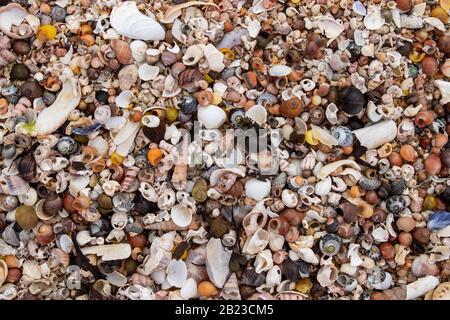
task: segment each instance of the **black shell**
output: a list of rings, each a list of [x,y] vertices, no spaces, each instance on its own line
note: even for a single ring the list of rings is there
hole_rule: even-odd
[[[19,63],[17,63],[12,67],[10,75],[11,80],[27,80],[30,74],[30,71],[26,65]]]
[[[28,182],[32,181],[36,175],[36,162],[32,154],[27,154],[18,161],[17,166],[17,167],[19,174],[22,178]]]
[[[73,128],[72,133],[76,135],[81,135],[86,136],[98,130],[102,125],[101,123],[95,123],[91,125],[86,127],[81,127]]]
[[[389,197],[386,201],[386,207],[388,211],[393,213],[396,214],[401,213],[399,212],[403,211],[406,206],[406,202],[403,196],[396,195]]]
[[[355,115],[361,112],[367,103],[367,99],[361,91],[355,87],[351,86],[343,89],[340,93],[339,101],[342,108],[347,114]]]
[[[287,259],[283,262],[282,267],[282,271],[285,276],[290,280],[296,282],[297,282],[302,278],[300,272],[299,267],[296,262],[293,261],[289,259]]]
[[[242,274],[240,280],[241,284],[256,287],[260,286],[266,282],[266,278],[265,273],[259,273],[261,274],[256,273],[255,269],[251,268],[250,269],[246,269]]]
[[[74,153],[78,150],[78,144],[73,138],[66,136],[62,136],[59,140],[56,146],[57,151],[62,155],[67,156],[68,156]]]
[[[198,105],[196,100],[194,97],[190,96],[184,96],[181,100],[179,107],[180,107],[180,111],[184,114],[189,115],[191,115],[198,111],[197,110]]]
[[[395,180],[390,183],[391,191],[390,193],[393,195],[401,195],[405,189],[406,188],[406,184],[404,179],[402,178],[400,178]]]
[[[156,127],[154,128],[143,126],[143,132],[145,136],[153,142],[155,143],[159,143],[160,141],[164,139],[165,132],[166,128],[166,122],[162,119],[160,119],[160,124]]]

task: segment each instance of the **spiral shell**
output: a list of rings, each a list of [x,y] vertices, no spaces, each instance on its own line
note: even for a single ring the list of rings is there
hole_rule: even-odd
[[[403,196],[397,195],[396,195],[389,197],[386,201],[386,207],[388,211],[393,213],[396,214],[397,214],[404,210],[406,206],[406,201]]]
[[[338,144],[339,145],[343,147],[347,146],[351,146],[353,143],[353,135],[351,131],[348,127],[342,126],[338,126],[340,127],[332,128],[331,133],[336,140],[337,140]]]
[[[358,182],[362,189],[368,191],[374,190],[380,187],[382,182],[379,178],[373,177],[375,178],[369,178],[365,176],[362,176]]]
[[[202,203],[206,201],[207,197],[207,187],[208,189],[207,183],[204,179],[200,179],[195,182],[195,183],[192,190],[192,196],[198,203]]]
[[[132,192],[136,191],[139,187],[139,183],[137,178],[136,178],[140,169],[139,168],[135,166],[130,166],[125,172],[125,176],[123,180],[122,179],[121,187],[123,191],[128,192]]]
[[[241,276],[240,281],[242,285],[246,285],[256,287],[260,286],[266,282],[266,278],[264,273],[257,273],[254,268],[249,268],[244,271]]]

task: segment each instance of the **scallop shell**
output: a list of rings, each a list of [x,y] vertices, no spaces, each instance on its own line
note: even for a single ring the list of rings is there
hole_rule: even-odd
[[[163,27],[153,19],[142,14],[138,9],[135,2],[131,1],[126,1],[114,7],[111,12],[110,19],[111,26],[121,35],[134,39],[147,40],[147,41],[162,40],[165,38],[165,31]]]
[[[232,252],[228,250],[223,247],[220,239],[215,238],[211,238],[208,243],[206,247],[206,266],[208,275],[210,279],[216,287],[221,288],[223,287],[228,277],[230,271],[229,268],[229,263],[232,253]]]
[[[199,106],[197,116],[199,121],[208,129],[216,129],[218,128],[225,122],[226,118],[226,113],[220,107],[213,105],[210,105],[206,106]]]
[[[178,260],[172,259],[166,269],[167,275],[166,279],[168,283],[172,286],[179,288],[181,288],[185,283],[187,279],[187,267],[184,261],[182,260]]]

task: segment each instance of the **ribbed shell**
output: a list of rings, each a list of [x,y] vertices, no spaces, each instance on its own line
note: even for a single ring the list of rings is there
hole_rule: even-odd
[[[386,201],[386,207],[388,211],[393,213],[396,214],[401,213],[399,212],[403,211],[406,206],[406,202],[404,198],[403,197],[398,195],[396,195],[389,197]]]
[[[402,178],[400,178],[395,180],[390,183],[391,189],[391,194],[394,195],[401,195],[405,189],[406,188],[406,184],[404,179]]]
[[[359,186],[360,184],[361,188],[367,191],[375,190],[376,189],[380,187],[382,182],[381,181],[379,178],[368,178],[364,176],[362,176],[359,181]]]
[[[259,273],[261,274],[256,273],[255,269],[251,268],[247,269],[242,273],[240,281],[242,285],[246,285],[256,287],[260,286],[266,282],[266,277],[265,273]]]
[[[272,181],[272,187],[275,188],[279,188],[283,189],[286,184],[287,180],[287,176],[286,172],[282,172],[276,176]]]

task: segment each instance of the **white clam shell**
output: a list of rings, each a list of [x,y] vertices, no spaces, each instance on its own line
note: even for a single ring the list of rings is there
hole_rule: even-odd
[[[121,108],[126,108],[130,105],[133,95],[133,94],[131,91],[127,90],[123,91],[115,98],[115,104]]]
[[[279,77],[288,76],[292,71],[291,67],[283,65],[273,65],[275,66],[271,66],[268,71],[270,76],[275,77]]]
[[[439,283],[439,278],[429,275],[428,275],[413,282],[407,285],[406,290],[406,300],[412,300],[417,298],[432,290],[438,286],[440,282]]]
[[[138,74],[140,79],[144,81],[148,81],[153,80],[158,76],[160,69],[159,71],[159,67],[150,65],[146,63],[143,64],[138,67]]]
[[[440,90],[441,96],[440,103],[442,104],[446,104],[450,102],[450,82],[445,81],[441,80],[435,80],[434,83],[438,88]]]
[[[231,257],[232,252],[228,250],[223,247],[220,239],[215,238],[211,238],[208,243],[206,247],[206,267],[208,275],[210,279],[217,288],[222,288],[226,281],[230,272],[229,267],[229,261]]]
[[[208,129],[216,129],[218,128],[225,122],[226,118],[226,113],[220,107],[212,105],[207,105],[209,106],[200,107],[198,108],[198,112],[197,116],[199,121]]]
[[[249,32],[249,36],[253,38],[256,38],[257,34],[258,35],[261,28],[261,24],[260,21],[256,20],[251,20],[248,24],[247,29]]]
[[[251,178],[245,185],[245,192],[248,197],[257,201],[259,201],[263,199],[269,195],[271,189],[271,185],[269,180],[262,181],[255,178]]]
[[[297,206],[299,200],[298,199],[297,194],[293,191],[289,189],[284,189],[282,192],[281,198],[286,207],[291,208],[293,208]]]
[[[381,14],[381,12],[379,8],[375,6],[371,6],[370,8],[369,6],[369,12],[365,17],[363,21],[365,27],[369,30],[375,30],[379,29],[384,25],[385,21],[384,17]]]
[[[184,205],[179,204],[174,206],[173,206],[171,210],[171,217],[173,221],[176,225],[180,227],[184,227],[188,226],[191,222],[192,220],[193,210],[190,208]]]
[[[146,43],[143,41],[139,40],[135,40],[130,43],[130,47],[132,54],[132,56],[137,63],[141,63],[145,60],[146,56],[146,51],[148,47]]]
[[[126,1],[114,7],[111,12],[110,21],[111,25],[119,34],[133,39],[146,40],[163,40],[165,37],[165,31],[161,25],[151,18],[144,15],[138,10],[135,2],[131,1]]]
[[[267,109],[260,105],[253,105],[247,112],[246,110],[245,116],[251,119],[261,126],[263,124],[267,121]]]
[[[102,258],[103,261],[120,260],[126,259],[131,256],[131,246],[127,243],[118,243],[116,244],[112,244],[102,245],[90,247],[86,247],[81,249],[84,255],[94,254]]]
[[[166,270],[167,274],[166,280],[170,285],[175,287],[180,288],[184,285],[187,279],[187,267],[184,261],[182,260],[178,260],[172,259],[168,266]]]
[[[330,39],[333,39],[339,36],[345,29],[345,28],[342,23],[340,23],[335,20],[331,17],[327,16],[318,16],[320,17],[315,17],[314,25],[315,25],[319,28],[320,32]]]
[[[257,254],[254,264],[256,273],[259,273],[270,270],[273,266],[273,262],[271,250],[266,249]]]
[[[391,120],[386,120],[376,124],[363,128],[352,131],[353,135],[354,133],[361,145],[366,147],[369,149],[373,149],[383,145],[383,144],[388,143],[395,139],[397,134],[397,126],[395,121]]]
[[[197,285],[196,281],[192,278],[188,278],[182,287],[180,291],[180,296],[184,299],[191,299],[197,296]]]

